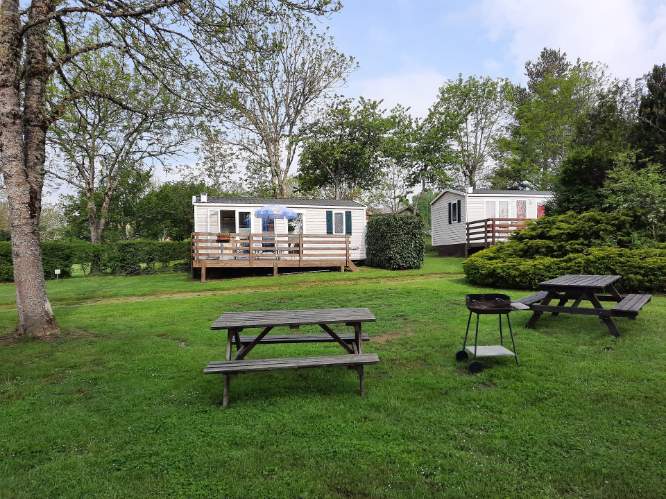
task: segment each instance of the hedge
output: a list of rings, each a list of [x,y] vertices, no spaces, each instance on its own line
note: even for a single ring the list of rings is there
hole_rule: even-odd
[[[52,241],[41,243],[45,278],[50,279],[55,278],[54,269],[61,269],[61,277],[70,277],[73,265],[80,265],[84,272],[97,272],[120,275],[129,275],[173,269],[174,262],[180,262],[182,267],[190,265],[190,241],[154,241],[144,240],[124,241],[94,245],[85,241],[71,240],[73,241]],[[10,242],[0,242],[0,281],[13,281],[13,271]]]
[[[366,263],[371,266],[394,270],[413,269],[420,268],[423,262],[425,246],[423,235],[423,224],[420,217],[412,215],[378,215],[369,219],[366,232]]]
[[[476,253],[465,261],[464,270],[468,280],[474,284],[492,287],[534,289],[539,282],[565,274],[615,274],[623,276],[618,286],[625,291],[666,291],[666,245],[660,243],[648,248],[630,247],[635,244],[631,223],[626,219],[613,214],[605,214],[597,212],[589,212],[580,214],[570,213],[559,216],[547,217],[531,223],[526,229],[515,234],[509,241]]]

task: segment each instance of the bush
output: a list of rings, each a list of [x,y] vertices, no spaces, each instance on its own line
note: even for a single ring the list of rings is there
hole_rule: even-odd
[[[539,282],[564,274],[617,274],[623,277],[618,285],[625,291],[666,291],[666,248],[661,245],[650,248],[630,248],[635,244],[630,223],[624,218],[616,215],[589,212],[580,214],[571,213],[559,216],[546,217],[530,224],[527,229],[516,234],[506,243],[478,252],[465,261],[464,270],[468,280],[473,283],[486,286],[531,289],[535,288]]]
[[[80,265],[86,271],[93,269],[100,272],[121,275],[129,275],[154,272],[161,270],[171,269],[174,262],[190,262],[190,241],[124,241],[94,245],[86,241],[70,240],[68,241],[50,241],[42,243],[42,259],[46,279],[55,279],[54,269],[61,269],[61,277],[70,277],[73,265]],[[11,242],[0,242],[0,281],[13,281],[13,270],[11,254]]]
[[[423,224],[420,217],[411,215],[381,215],[370,218],[367,225],[366,240],[367,263],[371,266],[394,270],[413,269],[420,268],[423,262],[425,246],[423,236]]]

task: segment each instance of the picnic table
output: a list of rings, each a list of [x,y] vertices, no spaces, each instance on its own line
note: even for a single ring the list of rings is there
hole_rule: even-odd
[[[234,374],[278,369],[297,368],[308,368],[332,366],[352,366],[358,371],[360,396],[364,396],[364,365],[380,362],[377,354],[362,354],[362,343],[370,338],[362,333],[362,323],[376,321],[376,317],[366,308],[337,308],[332,309],[286,310],[238,312],[225,312],[211,325],[212,330],[227,330],[226,352],[225,361],[211,361],[203,372],[209,374],[222,374],[224,378],[223,407],[229,404],[230,375]],[[295,343],[337,343],[346,353],[342,355],[248,360],[244,358],[259,344],[293,344]],[[280,335],[269,335],[276,327],[285,326],[294,329],[309,325],[318,325],[325,334],[321,335],[304,335],[300,334]],[[352,326],[353,334],[339,334],[332,329],[334,325]],[[251,335],[239,334],[248,329],[257,331]]]
[[[610,333],[616,337],[621,335],[612,317],[627,317],[633,319],[637,316],[643,306],[651,300],[651,294],[632,294],[622,295],[616,290],[615,283],[622,278],[618,275],[585,275],[569,274],[539,283],[540,292],[517,301],[529,306],[533,310],[533,314],[526,326],[531,328],[535,327],[536,323],[545,312],[551,312],[555,317],[560,313],[591,315],[596,315],[607,327]],[[603,301],[614,302],[613,306],[607,309],[602,306]],[[583,301],[591,303],[592,308],[580,306]],[[556,305],[549,304],[554,300],[558,300]],[[571,305],[567,305],[568,301],[572,301]]]

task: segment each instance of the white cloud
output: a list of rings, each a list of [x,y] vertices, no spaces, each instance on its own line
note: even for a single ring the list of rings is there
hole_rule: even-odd
[[[549,1],[527,0],[484,0],[478,12],[491,38],[497,41],[507,39],[510,60],[515,66],[516,76],[522,74],[522,66],[526,60],[535,58],[543,47],[561,48],[573,59],[579,57],[584,60],[606,63],[611,73],[619,77],[636,78],[649,71],[654,64],[663,63],[666,58],[666,2],[642,0],[567,0]]]
[[[438,89],[444,82],[446,77],[438,71],[431,69],[418,69],[412,71],[406,70],[379,77],[363,79],[358,79],[352,82],[345,93],[351,96],[360,96],[373,99],[383,99],[385,108],[390,108],[398,104],[411,108],[412,115],[422,117],[426,115],[429,108],[434,102]]]

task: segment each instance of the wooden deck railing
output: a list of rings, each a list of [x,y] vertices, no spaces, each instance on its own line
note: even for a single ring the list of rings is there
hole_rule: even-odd
[[[192,255],[193,263],[201,262],[222,261],[247,262],[249,267],[254,262],[279,261],[304,262],[330,260],[347,264],[351,261],[350,248],[350,236],[344,235],[285,234],[265,233],[222,233],[194,232],[192,236]]]
[[[466,223],[466,252],[468,252],[470,247],[476,247],[480,246],[487,247],[494,245],[499,242],[508,240],[510,234],[525,227],[528,221],[527,219],[517,218],[487,218]]]

